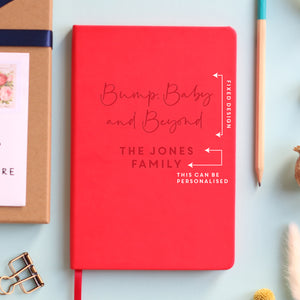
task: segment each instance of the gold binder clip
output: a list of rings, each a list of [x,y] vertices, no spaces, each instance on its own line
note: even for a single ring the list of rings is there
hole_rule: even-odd
[[[16,286],[19,285],[22,291],[27,294],[31,293],[36,290],[45,285],[40,275],[37,272],[35,266],[34,266],[31,258],[27,252],[26,252],[10,261],[8,265],[13,274],[10,276],[4,276],[0,277],[0,295],[8,295],[13,293]],[[2,280],[13,280],[13,279],[17,280],[9,286],[6,291],[1,287]],[[20,259],[25,266],[17,271],[16,270],[13,264]],[[23,283],[30,280],[31,280],[34,286],[30,290],[26,290]],[[30,275],[24,278],[25,274]]]

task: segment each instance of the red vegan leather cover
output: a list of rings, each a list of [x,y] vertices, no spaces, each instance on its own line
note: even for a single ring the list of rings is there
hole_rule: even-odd
[[[230,268],[234,261],[235,152],[236,70],[236,34],[230,27],[183,27],[73,26],[72,88],[71,214],[71,268],[78,269],[209,270]]]

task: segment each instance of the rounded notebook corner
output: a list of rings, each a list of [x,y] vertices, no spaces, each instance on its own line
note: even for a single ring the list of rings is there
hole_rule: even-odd
[[[235,264],[235,258],[233,255],[231,259],[230,257],[230,261],[229,259],[227,263],[224,267],[224,270],[229,270],[233,268]]]
[[[234,38],[236,41],[237,37],[237,33],[235,29],[233,27],[230,26],[226,27],[226,28]]]

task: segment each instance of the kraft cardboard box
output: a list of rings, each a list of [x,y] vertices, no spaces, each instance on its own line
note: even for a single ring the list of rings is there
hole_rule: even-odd
[[[24,52],[30,54],[29,89],[28,142],[27,163],[27,181],[26,206],[22,207],[0,207],[0,222],[5,223],[49,223],[50,219],[50,183],[51,129],[51,71],[52,47],[22,47],[0,46],[0,52]],[[52,0],[14,0],[0,8],[0,29],[52,30]]]

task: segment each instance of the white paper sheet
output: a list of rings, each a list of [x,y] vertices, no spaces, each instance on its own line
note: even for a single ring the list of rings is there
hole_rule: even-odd
[[[26,185],[27,163],[28,117],[29,72],[29,53],[0,53],[0,206],[26,206]]]

